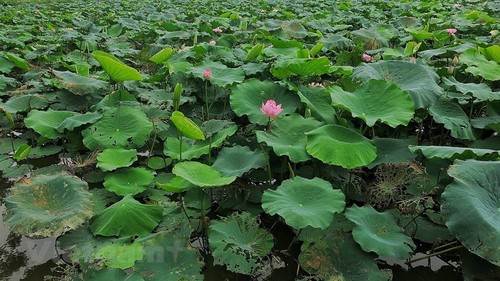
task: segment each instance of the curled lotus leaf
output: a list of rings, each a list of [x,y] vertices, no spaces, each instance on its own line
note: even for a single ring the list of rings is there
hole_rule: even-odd
[[[76,177],[66,172],[56,173],[57,174],[40,175],[25,179],[13,186],[6,199],[7,213],[5,219],[5,224],[14,231],[30,237],[39,236],[48,237],[58,236],[71,229],[75,229],[90,218],[93,212],[92,194],[88,192],[88,188],[87,183]]]

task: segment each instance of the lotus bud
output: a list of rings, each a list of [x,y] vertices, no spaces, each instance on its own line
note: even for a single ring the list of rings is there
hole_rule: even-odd
[[[183,89],[182,84],[178,83],[177,83],[174,90],[173,98],[174,106],[174,110],[177,111],[179,110],[180,101]]]
[[[457,66],[459,63],[459,59],[457,55],[455,55],[452,61],[453,66]]]
[[[452,66],[448,66],[447,69],[448,74],[453,74],[454,70],[454,67]]]

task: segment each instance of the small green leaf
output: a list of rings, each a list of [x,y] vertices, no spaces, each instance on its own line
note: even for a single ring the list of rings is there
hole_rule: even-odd
[[[94,254],[94,258],[100,260],[100,262],[109,267],[114,268],[125,269],[129,268],[133,266],[137,260],[142,260],[144,257],[143,246],[139,243],[115,243],[107,245],[101,248]]]
[[[112,55],[101,51],[93,51],[92,55],[100,64],[108,75],[109,75],[111,79],[119,83],[123,83],[125,81],[133,81],[142,80],[142,76],[137,70],[133,68],[128,66]]]
[[[127,167],[131,165],[135,161],[139,158],[137,156],[137,152],[134,148],[129,150],[119,147],[114,147],[103,150],[97,157],[97,167],[104,171],[110,171],[114,170],[118,168]]]
[[[174,174],[183,178],[195,185],[202,187],[215,187],[227,185],[233,182],[236,178],[235,176],[225,177],[219,172],[215,169],[207,165],[198,162],[192,161],[187,161],[185,162],[181,162],[175,165],[172,171]]]
[[[266,163],[266,159],[264,153],[261,151],[253,151],[247,147],[243,147],[238,145],[230,148],[226,147],[222,148],[218,155],[216,160],[212,166],[214,168],[220,172],[225,176],[235,176],[239,177],[252,169],[260,168],[264,167]]]
[[[170,48],[165,48],[158,52],[150,58],[150,60],[156,63],[163,63],[167,62],[174,54],[175,52],[172,48],[168,47]]]
[[[12,156],[15,160],[20,161],[26,158],[30,152],[32,148],[30,145],[25,144],[21,144],[18,148],[13,156]]]
[[[154,174],[145,168],[138,168],[134,167],[132,168],[126,168],[115,171],[106,175],[104,183],[104,187],[109,191],[115,192],[116,194],[124,196],[127,195],[134,195],[139,193],[145,190],[152,182],[154,178]]]
[[[259,56],[262,52],[264,45],[259,43],[258,43],[249,51],[245,59],[245,61],[249,61],[253,60]]]
[[[197,140],[205,140],[205,136],[201,130],[192,120],[187,117],[185,117],[183,113],[178,111],[174,111],[171,116],[171,120],[182,135],[189,138]]]

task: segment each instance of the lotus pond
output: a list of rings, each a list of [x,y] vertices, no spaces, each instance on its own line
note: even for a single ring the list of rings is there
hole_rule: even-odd
[[[161,1],[91,0],[3,1],[0,17],[0,186],[2,221],[0,225],[0,278],[10,280],[360,280],[499,280],[500,272],[500,70],[499,3],[494,1],[413,1],[351,0]]]

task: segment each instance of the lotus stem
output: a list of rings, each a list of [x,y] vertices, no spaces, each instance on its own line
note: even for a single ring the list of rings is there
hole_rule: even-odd
[[[444,250],[434,253],[430,254],[414,259],[407,262],[405,263],[408,264],[409,264],[422,260],[435,256],[436,256],[452,251],[462,248],[464,247],[462,245],[458,245],[460,246],[457,246]]]
[[[182,135],[179,134],[179,161],[182,161],[182,142],[183,140]]]
[[[455,244],[459,242],[456,240],[453,241],[442,245],[436,247],[429,251],[431,251],[431,252],[439,249],[446,248],[448,246],[454,245]]]
[[[292,168],[289,161],[287,159],[287,163],[290,174],[292,179],[295,177],[294,169]]]
[[[292,240],[287,248],[287,251],[289,251],[291,247],[295,242],[301,233],[302,231],[302,229],[300,229],[296,235]]]
[[[205,80],[205,99],[206,113],[206,117],[205,121],[208,121],[209,119],[209,112],[208,95],[208,80]]]

